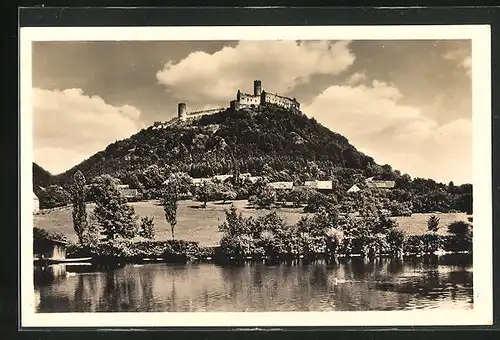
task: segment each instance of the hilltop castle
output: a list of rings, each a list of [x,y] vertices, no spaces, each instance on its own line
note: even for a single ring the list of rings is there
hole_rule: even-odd
[[[254,90],[252,94],[242,92],[238,89],[235,100],[230,101],[230,109],[237,110],[244,108],[257,107],[265,103],[271,104],[290,109],[300,110],[300,104],[294,97],[293,99],[276,94],[267,92],[262,90],[262,85],[260,80],[254,80]],[[177,119],[181,121],[186,121],[187,119],[199,117],[212,114],[223,111],[227,108],[218,108],[192,112],[188,112],[186,103],[178,103],[178,115]]]

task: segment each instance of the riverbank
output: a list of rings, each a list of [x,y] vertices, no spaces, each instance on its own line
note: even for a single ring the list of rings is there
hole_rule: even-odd
[[[208,202],[206,208],[201,208],[201,203],[190,200],[183,200],[178,202],[178,220],[176,228],[176,238],[198,243],[202,247],[218,246],[222,236],[217,227],[225,221],[225,212],[233,202],[239,213],[240,211],[244,217],[253,217],[264,216],[273,210],[290,225],[295,224],[304,216],[308,215],[299,208],[256,209],[249,206],[247,200],[238,200],[224,204],[220,202]],[[66,235],[69,241],[76,242],[77,238],[72,226],[71,206],[42,212],[34,216],[34,226]],[[171,239],[170,227],[166,221],[163,210],[156,200],[130,203],[138,215],[154,217],[156,240],[165,241]],[[406,217],[395,217],[399,229],[409,236],[416,236],[425,234],[427,230],[427,221],[430,216],[435,214],[428,213],[424,214],[416,214]],[[438,231],[438,235],[447,235],[447,225],[456,221],[462,221],[467,222],[467,215],[463,213],[440,213],[435,215],[439,217],[441,227]],[[95,204],[87,204],[89,214],[93,209]]]
[[[416,258],[424,256],[437,256],[459,254],[472,254],[471,249],[465,249],[454,247],[453,241],[449,236],[439,237],[433,236],[435,243],[430,246],[429,235],[406,237],[399,252],[383,252],[376,254],[370,254],[340,251],[336,253],[314,252],[285,253],[245,252],[235,255],[229,254],[220,247],[200,247],[197,243],[180,240],[160,241],[145,241],[135,242],[126,240],[103,242],[93,246],[71,245],[67,248],[68,257],[64,262],[71,262],[71,258],[78,259],[85,258],[93,264],[106,264],[125,263],[136,264],[164,262],[181,264],[185,263],[202,262],[227,263],[254,262],[286,263],[299,260],[307,262],[318,260],[330,261],[339,258],[354,258],[358,257],[369,258]]]

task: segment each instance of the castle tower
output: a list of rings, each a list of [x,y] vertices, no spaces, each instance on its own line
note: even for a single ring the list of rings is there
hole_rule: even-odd
[[[260,96],[262,92],[262,90],[261,81],[259,80],[255,80],[254,83],[254,96]]]
[[[179,120],[184,121],[186,120],[187,116],[187,108],[186,103],[178,103],[178,116]]]

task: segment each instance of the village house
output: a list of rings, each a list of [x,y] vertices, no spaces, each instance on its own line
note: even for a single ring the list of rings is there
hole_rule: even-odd
[[[67,242],[59,240],[49,239],[37,237],[34,237],[33,242],[34,259],[37,260],[44,259],[57,260],[61,260],[66,258],[66,248],[68,244]]]
[[[132,189],[128,186],[130,185],[117,185],[118,189],[123,196],[128,200],[132,200],[137,199],[140,197],[139,191],[136,189]]]
[[[361,191],[361,190],[355,183],[354,185],[350,187],[347,191],[347,193],[352,193]]]
[[[385,181],[369,179],[366,182],[367,187],[371,188],[386,189],[386,190],[391,189],[395,187],[395,181]]]
[[[223,182],[224,182],[228,179],[232,178],[234,176],[232,175],[216,175],[212,177],[212,180]]]
[[[251,183],[255,183],[262,179],[262,177],[260,176],[251,176],[247,178]]]
[[[37,214],[40,210],[40,204],[38,196],[33,192],[33,213]]]
[[[192,184],[196,186],[200,186],[205,183],[207,182],[211,182],[213,180],[210,178],[193,178],[192,180]]]
[[[323,181],[315,180],[313,181],[307,181],[304,183],[304,187],[316,190],[322,192],[328,192],[333,190],[333,188],[332,181]]]
[[[277,190],[292,190],[293,188],[293,182],[270,182],[272,183],[268,183],[267,186]]]

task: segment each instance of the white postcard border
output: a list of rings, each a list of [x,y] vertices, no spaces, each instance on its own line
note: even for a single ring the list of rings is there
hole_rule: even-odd
[[[491,152],[491,41],[490,25],[406,25],[402,26],[308,26],[194,27],[24,27],[20,29],[20,121],[21,207],[21,223],[20,227],[21,245],[20,265],[21,269],[20,305],[21,327],[159,327],[200,326],[204,327],[223,326],[233,327],[294,326],[404,326],[491,325],[493,321],[492,241]],[[93,41],[140,40],[145,41],[194,40],[371,40],[472,39],[473,147],[473,204],[474,234],[473,276],[474,306],[473,310],[442,310],[387,312],[280,312],[258,313],[214,313],[210,312],[182,313],[35,313],[34,301],[32,228],[33,224],[32,203],[32,118],[31,95],[32,84],[31,43],[35,41]]]

